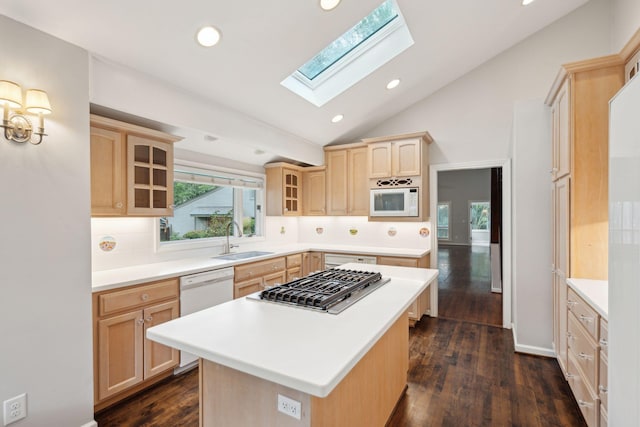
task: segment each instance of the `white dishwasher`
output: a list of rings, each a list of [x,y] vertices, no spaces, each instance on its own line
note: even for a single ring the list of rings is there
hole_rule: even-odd
[[[234,273],[234,267],[229,267],[181,277],[180,280],[180,311],[182,316],[202,310],[233,299]],[[179,367],[175,369],[177,373],[190,368],[194,365],[197,360],[197,356],[181,350]]]
[[[375,264],[377,260],[375,256],[365,256],[355,255],[339,254],[325,253],[324,257],[325,261],[325,269],[333,268],[343,264],[350,263]]]

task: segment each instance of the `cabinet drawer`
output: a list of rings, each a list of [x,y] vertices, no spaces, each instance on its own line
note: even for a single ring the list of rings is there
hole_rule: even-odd
[[[418,267],[418,259],[414,258],[395,257],[383,256],[379,256],[377,260],[378,264],[395,266],[408,267]]]
[[[258,292],[264,289],[263,285],[263,281],[261,277],[251,279],[240,283],[236,283],[234,287],[234,298],[239,298],[253,293]]]
[[[302,254],[293,254],[295,255],[290,255],[286,257],[286,266],[288,269],[293,267],[297,267],[301,266],[302,262]]]
[[[569,353],[568,362],[568,382],[585,420],[589,427],[596,427],[598,420],[598,407],[599,403],[597,398],[592,393],[590,389],[586,384],[583,375],[577,367],[576,361],[573,354]]]
[[[602,404],[606,408],[608,408],[608,360],[606,355],[601,352],[600,355],[599,383],[598,390],[598,394]]]
[[[575,317],[585,328],[587,331],[596,342],[598,341],[598,327],[599,317],[596,311],[591,308],[573,289],[569,288],[568,293],[567,305],[569,310]]]
[[[569,352],[574,356],[576,364],[580,367],[585,376],[589,386],[593,391],[597,390],[598,379],[597,375],[598,361],[598,349],[596,344],[589,336],[584,329],[573,316],[569,316],[568,323],[568,336],[567,341]]]
[[[179,297],[179,290],[178,279],[171,279],[145,285],[141,285],[123,290],[106,293],[99,296],[99,316],[104,316],[115,312],[138,307],[165,300]]]
[[[601,348],[601,352],[608,356],[608,324],[607,320],[601,318],[600,323],[600,330],[599,339],[600,337],[599,343]]]
[[[285,270],[285,258],[282,257],[271,259],[239,266],[235,267],[235,281],[239,282],[266,275],[272,273]]]

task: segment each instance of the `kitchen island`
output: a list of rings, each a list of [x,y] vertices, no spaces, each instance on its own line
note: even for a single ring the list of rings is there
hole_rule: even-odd
[[[190,352],[200,357],[200,425],[276,425],[280,426],[361,425],[373,426],[384,425],[406,387],[408,364],[408,328],[406,312],[411,303],[431,285],[436,283],[437,270],[367,265],[366,270],[379,272],[391,281],[337,315],[241,298],[150,328],[147,332],[147,338],[169,346]],[[297,419],[278,411],[278,394],[301,403]],[[360,270],[364,267],[360,264],[346,264],[340,268]]]

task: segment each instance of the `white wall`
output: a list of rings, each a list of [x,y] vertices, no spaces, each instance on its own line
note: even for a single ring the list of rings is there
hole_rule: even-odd
[[[20,427],[35,426],[80,426],[93,420],[93,391],[90,254],[89,250],[90,216],[88,100],[88,57],[87,52],[0,15],[0,78],[12,80],[28,88],[42,88],[48,92],[54,113],[45,122],[48,135],[41,145],[19,144],[0,138],[0,216],[3,228],[0,243],[0,323],[2,327],[2,340],[0,346],[0,402],[24,392],[28,393],[28,418],[15,424]]]
[[[551,126],[549,109],[544,104],[542,99],[517,102],[514,107],[513,124],[512,217],[512,260],[513,314],[515,344],[518,351],[552,355],[553,323],[551,265],[551,202],[549,166],[551,155]]]
[[[451,239],[447,241],[441,239],[440,244],[446,244],[448,243],[469,245],[471,242],[469,238],[470,225],[469,222],[469,201],[491,201],[491,169],[486,168],[484,169],[477,169],[446,171],[442,171],[438,173],[438,202],[442,202],[447,201],[451,202],[450,211],[450,227]]]
[[[561,64],[581,60],[612,53],[610,42],[610,2],[606,0],[591,0],[585,5],[474,70],[441,90],[367,132],[364,136],[382,136],[424,130],[428,130],[436,141],[430,147],[431,164],[463,163],[510,158],[514,105],[518,100],[540,99],[546,96]],[[552,340],[550,294],[541,291],[539,283],[525,282],[518,285],[512,304],[514,310],[521,309],[514,321],[514,332],[519,348],[539,352],[549,347]],[[529,261],[521,258],[517,265],[524,270],[536,271],[533,277],[548,277],[549,264],[539,262],[539,256]],[[549,194],[549,178],[547,174],[535,186],[535,194]],[[544,224],[536,230],[539,236],[549,236],[551,232],[548,224]],[[544,244],[543,254],[549,254],[550,244]],[[520,172],[514,167],[514,175],[519,176]],[[514,227],[524,226],[516,220]],[[504,235],[503,239],[511,239],[510,235]],[[550,165],[550,154],[546,163]]]
[[[637,0],[612,0],[612,22],[611,41],[613,53],[621,50],[640,27],[640,2]]]

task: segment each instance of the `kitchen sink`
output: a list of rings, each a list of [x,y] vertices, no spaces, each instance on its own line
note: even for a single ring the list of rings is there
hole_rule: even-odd
[[[212,258],[218,259],[225,260],[238,260],[256,257],[273,254],[273,252],[259,251],[248,251],[246,252],[232,253],[221,255],[216,256]]]

